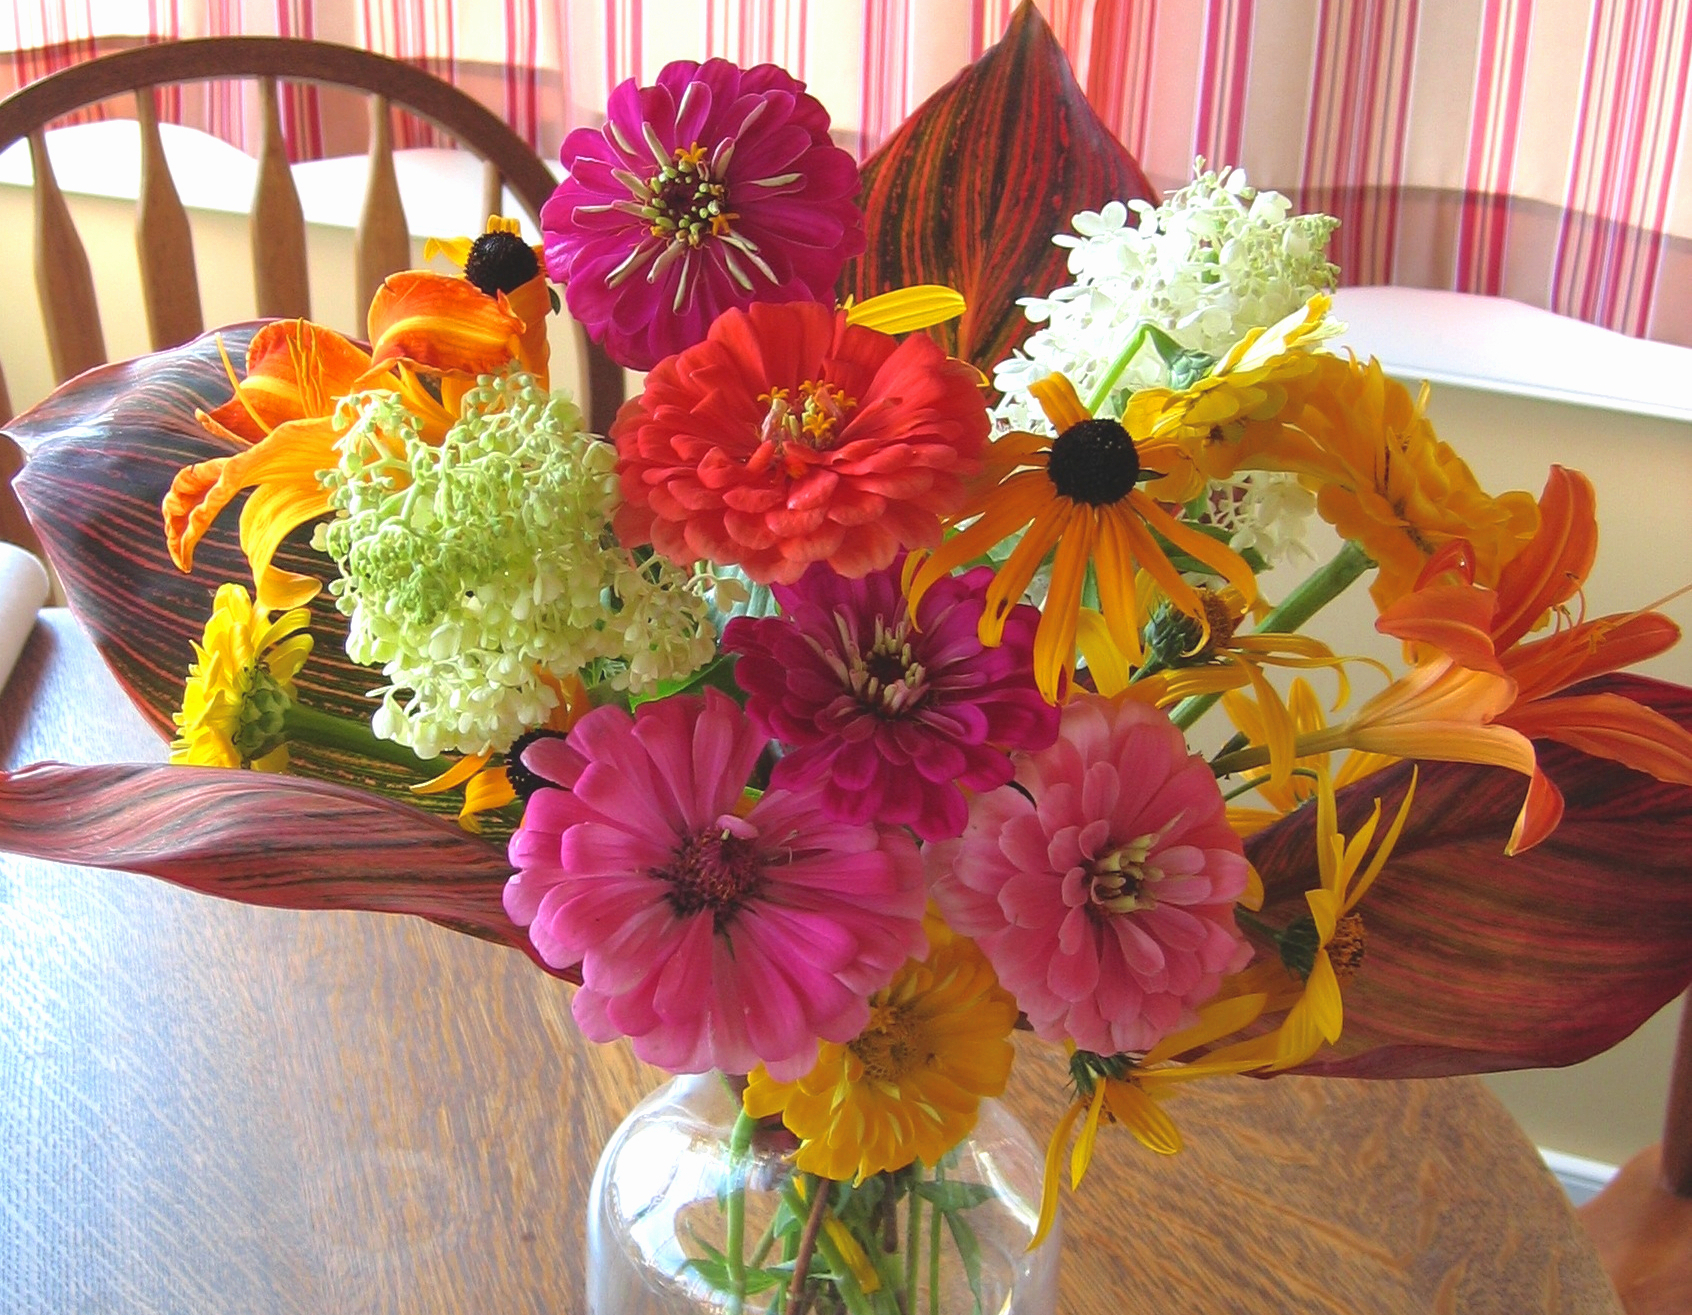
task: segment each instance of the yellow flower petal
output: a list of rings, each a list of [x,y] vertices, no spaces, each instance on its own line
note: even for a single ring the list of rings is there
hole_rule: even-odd
[[[889,334],[900,334],[931,327],[962,315],[968,309],[962,294],[944,285],[924,284],[899,289],[870,298],[849,308],[846,322]]]

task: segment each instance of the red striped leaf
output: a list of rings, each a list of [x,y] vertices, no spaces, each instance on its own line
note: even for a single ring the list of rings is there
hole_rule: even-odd
[[[1031,330],[1016,298],[1046,293],[1067,282],[1065,252],[1051,243],[1081,209],[1097,210],[1110,200],[1157,199],[1142,170],[1090,108],[1050,27],[1030,0],[1024,0],[999,43],[925,103],[864,165],[861,201],[866,217],[867,249],[843,271],[839,289],[860,299],[921,282],[947,284],[964,294],[969,308],[962,318],[930,331],[949,352],[990,372]]]
[[[180,573],[166,552],[159,506],[176,472],[185,465],[229,454],[234,446],[207,433],[194,419],[195,408],[212,409],[233,394],[218,348],[219,338],[234,362],[244,361],[251,323],[207,335],[171,350],[94,370],[70,382],[4,427],[28,453],[28,464],[14,485],[65,587],[68,602],[125,691],[162,736],[169,738],[188,668],[218,585],[229,580],[251,585],[250,569],[238,543],[238,506],[229,508],[199,543],[192,573]],[[347,623],[325,591],[310,605],[314,652],[296,681],[301,703],[348,719],[366,720],[374,709],[365,692],[382,683],[381,672],[352,663],[345,654]],[[431,773],[314,745],[297,745],[290,751],[293,772],[377,790],[398,798]],[[309,548],[309,530],[301,529],[283,545],[275,560],[282,568],[327,579],[334,563]],[[455,811],[459,800],[452,793],[421,801],[439,811]]]
[[[1565,794],[1564,820],[1547,841],[1511,859],[1503,851],[1526,784],[1520,776],[1496,769],[1450,764],[1422,764],[1410,820],[1385,869],[1360,906],[1368,936],[1363,964],[1345,990],[1344,1035],[1300,1072],[1357,1077],[1423,1077],[1575,1063],[1612,1047],[1687,988],[1692,974],[1692,791],[1546,741],[1537,745],[1541,764]],[[1247,852],[1266,882],[1265,920],[1280,927],[1304,912],[1303,891],[1316,884],[1314,809],[1305,808],[1247,841]],[[1378,795],[1389,818],[1402,799],[1411,768],[1402,763],[1339,792],[1339,830],[1353,835]],[[1576,691],[1620,693],[1692,727],[1692,690],[1636,676],[1608,676]]]
[[[277,908],[360,910],[417,915],[459,932],[522,950],[540,964],[527,935],[505,913],[501,893],[511,869],[502,846],[474,837],[414,806],[355,789],[283,775],[149,765],[68,766],[44,764],[0,775],[0,849],[61,863],[128,871],[158,877],[202,893]]]

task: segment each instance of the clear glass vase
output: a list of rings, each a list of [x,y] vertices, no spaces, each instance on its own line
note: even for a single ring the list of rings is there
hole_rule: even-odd
[[[796,1142],[783,1128],[738,1122],[739,1100],[721,1074],[681,1076],[643,1101],[618,1128],[600,1158],[590,1193],[587,1233],[587,1308],[591,1315],[686,1315],[702,1312],[784,1315],[794,1309],[795,1270],[806,1315],[1048,1315],[1056,1310],[1061,1219],[1036,1251],[1028,1251],[1039,1208],[1042,1155],[1028,1133],[998,1101],[984,1101],[975,1131],[937,1165],[878,1175],[856,1186],[795,1173],[790,1157]]]

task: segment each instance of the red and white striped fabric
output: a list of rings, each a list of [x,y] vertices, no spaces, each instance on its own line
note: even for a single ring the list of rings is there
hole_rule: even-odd
[[[1692,77],[1692,0],[1183,0],[1039,0],[1093,105],[1162,188],[1180,184],[1196,158],[1244,165],[1255,182],[1342,218],[1335,250],[1348,282],[1405,284],[1508,296],[1625,332],[1692,344],[1692,202],[1685,123]],[[650,78],[668,60],[719,55],[747,64],[772,60],[805,80],[832,111],[841,141],[866,155],[933,91],[1000,36],[1015,0],[209,0],[14,0],[10,22],[0,18],[0,92],[106,50],[142,41],[241,32],[310,36],[364,46],[415,62],[482,99],[543,153],[554,153],[568,129],[596,121],[608,90],[626,77]],[[293,88],[284,113],[295,158],[354,152],[363,144],[363,116],[333,93]],[[252,95],[230,83],[167,93],[162,114],[248,145]],[[414,123],[399,130],[400,145],[436,144],[432,129]]]

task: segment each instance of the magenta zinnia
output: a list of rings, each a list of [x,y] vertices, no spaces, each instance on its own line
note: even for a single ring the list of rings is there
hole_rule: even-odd
[[[1194,1019],[1196,1007],[1217,992],[1223,974],[1243,967],[1251,952],[1233,922],[1233,904],[1247,884],[1247,865],[1215,780],[1202,758],[1189,754],[1181,734],[1163,713],[1140,703],[1081,693],[1064,707],[1058,741],[1044,752],[1014,755],[1017,783],[977,797],[963,837],[924,848],[935,897],[951,927],[977,941],[1041,1038],[1067,1041],[1100,1054],[1143,1052]]]
[[[1031,667],[1032,642],[1040,614],[1026,604],[1011,609],[1000,648],[984,648],[976,634],[992,570],[985,568],[939,582],[924,596],[913,625],[894,567],[849,581],[819,563],[794,586],[774,586],[783,614],[780,618],[734,619],[724,631],[723,648],[740,654],[735,678],[749,696],[748,713],[764,732],[791,748],[775,767],[772,785],[794,789],[815,781],[828,815],[846,821],[908,824],[926,841],[959,836],[968,817],[964,789],[981,792],[1007,784],[1013,775],[1007,749],[1041,749],[1053,743],[1059,716],[1035,688]]]
[[[547,269],[553,280],[565,285],[570,312],[619,364],[642,370],[700,340],[720,312],[760,301],[833,300],[835,281],[845,261],[865,247],[862,217],[855,203],[859,175],[851,155],[830,143],[828,112],[787,73],[768,63],[745,71],[722,59],[668,63],[652,87],[639,88],[631,78],[612,93],[603,129],[577,129],[566,137],[561,156],[570,173],[542,210]]]
[[[572,1010],[585,1035],[598,1042],[629,1035],[639,1058],[674,1072],[748,1072],[760,1062],[784,1081],[799,1077],[815,1062],[818,1039],[847,1043],[869,1023],[869,996],[887,985],[906,958],[923,954],[924,873],[914,843],[898,827],[838,823],[824,817],[814,790],[770,790],[741,818],[735,810],[764,741],[737,705],[715,690],[703,697],[676,697],[642,705],[633,717],[614,707],[599,708],[579,722],[566,741],[541,739],[524,752],[524,767],[560,786],[535,791],[509,849],[516,872],[506,887],[505,906],[547,963],[560,969],[581,965],[582,980]]]
[[[942,519],[964,506],[967,482],[980,472],[989,424],[975,369],[948,357],[920,332],[901,340],[847,321],[847,314],[821,304],[795,302],[724,313],[701,343],[663,362],[647,376],[642,395],[624,406],[612,428],[624,501],[614,526],[626,546],[647,543],[680,565],[701,559],[739,566],[758,583],[794,583],[812,562],[824,561],[851,578],[887,567],[900,549],[939,545]]]

